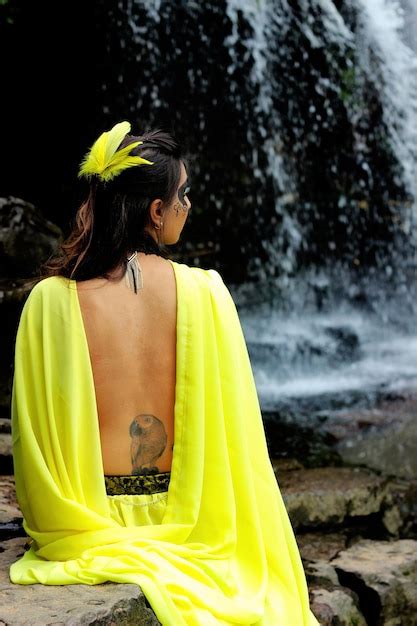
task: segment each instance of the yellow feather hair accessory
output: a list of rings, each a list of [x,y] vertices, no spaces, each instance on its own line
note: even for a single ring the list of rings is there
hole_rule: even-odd
[[[93,145],[81,163],[79,173],[79,177],[84,176],[88,178],[94,175],[98,175],[102,181],[107,181],[118,175],[123,170],[133,166],[137,166],[147,164],[151,165],[155,163],[138,156],[134,156],[129,154],[133,148],[143,143],[142,141],[137,141],[133,142],[118,151],[118,148],[124,138],[131,128],[130,122],[124,121],[117,124],[108,132],[103,132]]]

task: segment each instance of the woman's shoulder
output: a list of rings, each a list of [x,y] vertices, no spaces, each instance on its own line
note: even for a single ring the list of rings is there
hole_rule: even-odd
[[[170,260],[176,266],[183,270],[191,273],[195,277],[204,279],[212,281],[223,282],[222,278],[218,271],[212,268],[208,268],[206,269],[199,266],[194,266]]]
[[[53,275],[40,279],[30,290],[29,295],[45,293],[56,290],[61,289],[65,286],[67,289],[73,281],[61,275]]]
[[[176,263],[177,267],[175,271],[184,273],[184,281],[188,282],[191,286],[191,290],[197,289],[203,292],[209,292],[214,300],[221,302],[225,302],[234,303],[233,297],[227,285],[224,281],[220,273],[215,268],[202,268],[198,266],[193,266],[182,263]]]
[[[71,284],[73,281],[61,275],[53,275],[41,279],[28,289],[24,301],[24,306],[25,308],[45,300],[47,298],[53,298],[62,294],[62,288],[71,288]]]

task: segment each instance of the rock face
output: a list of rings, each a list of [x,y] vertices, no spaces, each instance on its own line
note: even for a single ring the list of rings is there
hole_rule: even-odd
[[[61,229],[56,225],[48,220],[31,204],[19,198],[9,197],[0,199],[0,265],[1,271],[0,278],[19,278],[23,276],[32,276],[33,271],[51,254],[56,247],[58,240],[62,235]]]
[[[364,462],[369,467],[407,478],[417,478],[417,456],[415,452],[417,448],[417,423],[414,414],[407,419],[393,426],[388,430],[361,439],[350,438],[339,445],[338,450],[345,462],[354,463]]]
[[[328,466],[362,466],[386,475],[404,479],[417,480],[417,423],[415,418],[417,414],[417,394],[414,387],[396,392],[381,392],[371,408],[359,408],[329,409],[313,412],[307,424],[301,412],[296,414],[296,419],[290,415],[293,409],[289,405],[287,417],[285,403],[282,403],[281,416],[279,411],[262,411],[269,453],[272,458],[284,458],[293,457],[309,468]]]
[[[335,624],[339,626],[368,626],[363,616],[358,610],[356,597],[348,590],[340,588],[329,589],[314,589],[311,593],[311,610],[318,616],[320,616],[320,622],[321,626],[331,626]]]
[[[388,480],[364,469],[344,467],[326,467],[288,472],[279,479],[279,483],[284,493],[284,500],[294,528],[300,529],[341,524],[348,517],[368,516],[379,511],[388,494]]]
[[[417,593],[417,540],[416,481],[401,480],[379,474],[366,468],[332,467],[305,469],[297,462],[279,459],[272,462],[289,516],[296,533],[296,538],[304,565],[310,594],[311,607],[322,626],[350,625],[363,626],[407,626],[417,624],[415,600]]]
[[[22,586],[10,583],[8,572],[10,564],[23,552],[24,538],[17,538],[6,541],[1,544],[3,551],[0,555],[0,592],[2,600],[0,611],[0,623],[12,626],[44,626],[49,625],[82,626],[161,626],[139,587],[133,584],[125,584],[105,583],[93,586],[80,584],[63,586],[31,585]]]
[[[368,624],[384,624],[392,626],[398,624],[417,625],[417,540],[383,541],[361,540],[350,548],[342,552],[332,560],[332,564],[335,568],[341,583],[349,587],[359,595],[359,605]]]
[[[13,476],[2,476],[0,483],[0,524],[6,524],[17,520],[21,521],[22,515],[20,510],[16,501],[14,478]]]
[[[393,399],[386,399],[371,409],[361,409],[339,411],[337,415],[332,415],[328,422],[322,428],[336,439],[335,449],[342,459],[344,464],[363,465],[381,472],[404,478],[417,478],[417,424],[416,420],[417,408],[417,397],[414,390],[403,392]]]
[[[13,473],[12,445],[11,432],[11,423],[10,419],[0,417],[0,475],[9,474]],[[1,484],[0,487],[1,490]]]

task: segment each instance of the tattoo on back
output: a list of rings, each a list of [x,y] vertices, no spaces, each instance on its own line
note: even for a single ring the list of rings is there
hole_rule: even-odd
[[[132,468],[132,475],[161,473],[156,464],[157,460],[161,457],[165,450],[167,443],[167,436],[164,425],[156,416],[149,414],[140,414],[134,418],[130,425],[129,432],[132,439],[130,448]]]

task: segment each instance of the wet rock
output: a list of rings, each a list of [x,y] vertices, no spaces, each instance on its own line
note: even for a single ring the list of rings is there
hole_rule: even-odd
[[[5,433],[11,433],[11,420],[7,418],[0,418],[0,434]]]
[[[279,458],[277,459],[271,459],[271,464],[275,472],[289,471],[293,470],[304,469],[304,465],[301,464],[297,459],[291,458]]]
[[[262,413],[268,449],[270,457],[275,459],[282,458],[291,458],[301,462],[306,467],[320,467],[328,465],[336,466],[342,464],[342,459],[334,447],[335,439],[332,434],[321,432],[316,428],[294,421],[288,421],[277,413],[273,411],[263,411]]]
[[[59,227],[45,218],[40,211],[31,204],[19,198],[9,197],[0,199],[0,265],[2,278],[20,278],[24,276],[32,276],[34,271],[56,248],[59,240],[62,236],[62,232]]]
[[[389,489],[386,500],[382,520],[383,524],[391,536],[398,538],[417,538],[417,480],[410,481],[397,479],[390,482]]]
[[[14,478],[13,476],[0,476],[0,541],[18,537],[24,537],[28,538],[23,528],[22,524],[23,520],[22,515],[17,503],[16,498]]]
[[[19,312],[25,301],[30,291],[27,284],[28,279],[19,278],[13,279],[7,278],[0,278],[0,305],[4,306],[8,304],[11,308],[14,305],[20,305],[19,310],[15,306],[12,308]],[[7,312],[3,307],[2,312],[4,317]]]
[[[327,468],[316,468],[278,473],[277,478],[289,516],[294,528],[299,529],[339,525],[347,518],[368,516],[380,511],[384,501],[387,496],[389,480],[366,469],[343,467],[329,467]]]
[[[297,535],[297,542],[302,559],[307,561],[320,560],[329,560],[335,556],[339,552],[347,547],[347,533],[342,530],[338,532],[305,532]]]
[[[333,549],[342,549],[351,543],[357,535],[376,539],[403,538],[417,538],[417,481],[390,478],[366,468],[336,467],[303,469],[301,464],[291,459],[272,459],[272,465],[292,523],[299,533],[299,539],[302,549],[306,550],[306,558],[331,558]],[[326,534],[318,532],[326,527]],[[316,532],[307,533],[309,529]]]
[[[367,623],[357,607],[357,597],[348,589],[338,587],[331,589],[324,589],[316,588],[311,590],[310,595],[310,606],[312,611],[319,621],[321,626],[367,626]]]
[[[4,523],[11,522],[17,518],[21,519],[22,515],[16,500],[15,485],[14,476],[0,476],[0,523]]]
[[[13,372],[14,363],[9,361],[9,372],[4,372],[4,374],[0,374],[0,420],[2,424],[0,432],[10,432],[10,430],[5,430],[6,426],[3,426],[3,422],[10,424],[11,411],[10,413],[11,405],[11,395]],[[10,345],[10,337],[9,341],[6,339],[2,344],[9,349],[8,344]],[[14,347],[14,341],[15,335],[13,334],[12,339],[13,345]],[[6,328],[3,332],[10,332]],[[14,356],[14,349],[13,354]]]
[[[394,541],[372,541],[364,539],[339,554],[331,561],[331,565],[335,568],[341,585],[349,588],[357,594],[359,599],[359,607],[369,625],[383,624],[392,626],[404,624],[408,626],[415,626],[417,622],[417,541],[407,539]]]
[[[391,399],[386,398],[381,401],[372,409],[343,410],[331,415],[323,426],[323,430],[335,438],[335,449],[342,459],[344,464],[361,465],[380,471],[387,475],[413,479],[417,477],[417,456],[415,452],[417,445],[417,423],[415,417],[417,413],[417,396],[414,390],[398,394]]]
[[[2,432],[4,433],[0,433],[0,457],[3,456],[10,456],[12,452],[12,446],[11,435],[10,433],[6,433]]]
[[[0,609],[0,623],[16,626],[44,626],[48,625],[61,626],[89,626],[135,626],[161,626],[139,586],[134,584],[104,583],[97,585],[74,585],[52,586],[38,584],[32,585],[21,585],[10,583],[9,566],[23,553],[24,538],[17,538],[2,542],[0,549],[0,592],[2,599],[2,605]]]
[[[359,359],[361,355],[359,338],[357,333],[349,326],[329,326],[323,328],[323,332],[334,340],[336,347],[333,357],[329,362],[334,365],[342,364]]]
[[[11,474],[13,471],[12,444],[12,438],[10,433],[6,433],[2,432],[4,433],[0,433],[0,474]]]
[[[331,587],[340,585],[335,568],[328,562],[324,560],[313,560],[315,561],[310,561],[304,566],[307,582],[308,580],[309,585],[318,587],[322,586]]]
[[[417,456],[415,452],[417,445],[417,423],[414,415],[407,420],[396,424],[388,431],[377,433],[361,438],[350,438],[338,445],[338,450],[345,462],[353,464],[362,464],[392,475],[409,478],[417,478]]]
[[[313,368],[335,366],[359,359],[361,355],[359,338],[356,331],[350,326],[319,325],[314,326],[314,332],[310,334],[301,333],[295,337],[293,333],[287,335],[284,330],[278,334],[270,341],[257,342],[256,340],[247,342],[252,364],[256,368],[267,361],[270,367],[279,371],[287,371],[290,366],[296,368],[307,361]]]
[[[327,625],[332,626],[343,624],[349,625],[354,624],[367,625],[359,608],[359,599],[356,593],[349,588],[341,586],[338,575],[335,568],[332,563],[326,560],[319,559],[308,561],[304,564],[304,568],[310,596],[311,609],[319,620],[321,626]]]

